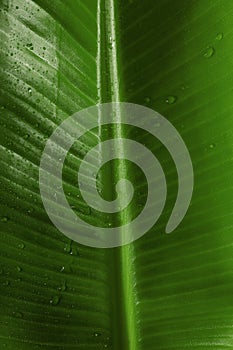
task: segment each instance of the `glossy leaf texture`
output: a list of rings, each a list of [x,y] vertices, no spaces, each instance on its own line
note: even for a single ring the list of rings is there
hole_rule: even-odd
[[[1,0],[0,24],[1,48],[1,108],[0,112],[1,186],[0,218],[1,242],[0,296],[1,304],[0,337],[1,349],[11,350],[64,349],[112,349],[116,350],[173,349],[227,349],[232,347],[233,306],[232,253],[232,137],[232,100],[233,60],[232,28],[233,4],[231,0],[220,1],[124,0],[56,0]],[[70,203],[77,215],[98,225],[108,226],[110,218],[92,210],[83,203],[74,181],[76,168],[86,151],[97,142],[99,133],[105,138],[123,133],[147,146],[158,158],[166,175],[168,191],[166,206],[157,224],[144,236],[132,244],[120,248],[106,249],[90,248],[71,241],[59,232],[50,221],[41,201],[38,179],[40,159],[47,139],[59,124],[73,113],[91,105],[118,100],[147,106],[159,112],[173,124],[187,145],[193,162],[195,182],[192,202],[184,220],[174,232],[165,235],[165,228],[175,201],[178,186],[175,164],[163,145],[148,134],[133,128],[96,130],[80,141],[80,153],[70,152],[64,168],[64,188]],[[100,180],[104,196],[111,198],[114,194],[114,187],[108,173],[116,180],[127,174],[133,177],[135,170],[131,163],[111,165]],[[135,216],[146,198],[146,180],[140,173],[135,189],[137,202],[126,211],[127,218]],[[118,223],[125,221],[125,216],[118,216]]]

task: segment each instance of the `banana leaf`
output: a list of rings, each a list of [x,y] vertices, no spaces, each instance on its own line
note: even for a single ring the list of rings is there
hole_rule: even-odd
[[[0,220],[1,235],[0,288],[1,311],[0,324],[0,347],[5,350],[112,349],[117,350],[228,349],[233,347],[233,294],[232,215],[233,211],[232,172],[233,54],[233,2],[229,0],[128,0],[0,0],[1,71],[0,118],[1,183]],[[168,196],[164,210],[156,225],[141,238],[128,245],[109,249],[88,247],[71,240],[60,232],[49,219],[42,202],[39,185],[40,160],[47,141],[55,129],[72,114],[90,106],[111,101],[130,102],[148,107],[162,114],[177,130],[182,137],[190,153],[194,171],[194,190],[190,207],[184,219],[172,233],[167,234],[165,228],[175,202],[178,184],[175,166],[170,155],[160,142],[142,130],[127,129],[128,135],[152,150],[156,155],[166,175]],[[98,226],[108,226],[114,219],[118,224],[136,215],[145,201],[147,187],[143,174],[139,173],[135,188],[136,203],[126,210],[125,215],[114,217],[93,211],[84,203],[75,184],[75,170],[83,155],[73,151],[64,166],[65,191],[70,204],[80,217]],[[115,196],[114,180],[121,178],[126,171],[133,176],[135,170],[133,164],[108,164],[100,180],[103,196],[109,200]],[[83,152],[95,144],[99,131],[104,140],[120,131],[100,128],[79,141]]]

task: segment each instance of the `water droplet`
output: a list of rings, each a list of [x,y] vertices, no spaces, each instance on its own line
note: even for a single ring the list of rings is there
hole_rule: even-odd
[[[216,147],[216,144],[212,143],[209,145],[210,150],[211,149],[212,149]]]
[[[145,103],[149,103],[151,101],[150,97],[146,96],[148,97],[145,97]]]
[[[181,90],[183,91],[187,89],[188,89],[189,86],[184,84],[182,85],[181,86]]]
[[[214,55],[215,51],[213,47],[208,47],[204,52],[203,56],[205,57],[203,58],[210,58]]]
[[[32,89],[30,88],[28,88],[28,92],[31,94],[32,93]]]
[[[50,300],[50,304],[55,306],[59,304],[60,300],[60,296],[53,296]]]
[[[166,103],[170,105],[170,104],[174,104],[176,102],[177,98],[175,96],[171,95],[166,98]]]
[[[110,49],[114,48],[115,44],[115,43],[112,37],[110,35],[109,40],[109,44],[108,44]]]
[[[18,268],[16,268],[18,272],[21,272],[22,270],[23,269],[19,266],[16,267]]]
[[[100,334],[102,333],[96,332],[92,335],[94,335],[94,337],[98,337],[102,335]]]
[[[64,249],[65,252],[69,254],[71,253],[72,247],[71,249],[72,241],[71,241],[67,243]]]
[[[74,245],[74,241],[72,244],[72,250],[70,254],[73,255],[77,255],[75,256],[79,255],[78,248],[78,247]]]
[[[66,282],[65,280],[60,287],[57,289],[62,292],[66,291],[67,287]]]
[[[25,138],[23,139],[27,139],[31,136],[29,134],[25,134],[23,137]]]
[[[221,41],[223,38],[223,33],[218,33],[216,37],[216,40]]]
[[[9,220],[8,217],[2,217],[1,220],[1,222],[7,222]]]

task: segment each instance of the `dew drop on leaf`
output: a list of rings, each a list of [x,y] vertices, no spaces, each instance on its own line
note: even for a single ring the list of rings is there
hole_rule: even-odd
[[[167,95],[166,102],[166,103],[170,105],[170,104],[174,104],[176,102],[177,98],[175,96],[171,95],[169,95],[168,97]]]
[[[6,222],[5,223],[9,220],[8,217],[2,217],[0,221],[2,222]]]
[[[78,248],[76,246],[72,246],[72,252],[70,254],[72,253],[72,255],[77,255],[75,256],[79,255]]]
[[[71,241],[65,245],[64,250],[66,253],[70,254],[71,252],[72,247],[71,249],[71,247],[72,241]]]
[[[17,271],[20,272],[22,271],[22,268],[19,266],[17,266]]]
[[[221,41],[223,38],[223,33],[218,33],[216,36],[216,40]]]
[[[53,296],[50,300],[50,304],[55,306],[59,304],[60,300],[60,296]]]
[[[92,335],[94,335],[94,337],[98,337],[102,335],[100,334],[102,333],[96,332]]]
[[[67,287],[66,282],[65,280],[60,287],[57,289],[62,292],[66,291]]]
[[[213,47],[208,47],[204,52],[203,56],[205,57],[203,58],[210,58],[214,55],[215,51]]]
[[[181,84],[181,90],[183,91],[187,89],[188,89],[188,85],[183,84],[182,86]]]

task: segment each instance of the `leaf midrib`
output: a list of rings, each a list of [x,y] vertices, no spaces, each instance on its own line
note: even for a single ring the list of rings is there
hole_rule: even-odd
[[[110,280],[112,293],[112,319],[113,349],[118,350],[136,350],[138,337],[137,334],[135,313],[136,295],[133,290],[134,264],[133,265],[134,253],[134,249],[132,244],[124,246],[111,249],[109,256],[111,260],[112,271],[112,275]],[[97,83],[99,103],[112,102],[121,102],[122,92],[120,89],[120,81],[119,66],[120,62],[119,53],[120,47],[117,34],[117,1],[109,0],[98,0],[97,16],[98,36],[97,41],[98,45],[97,50]],[[112,179],[117,172],[117,179],[126,177],[125,166],[121,165],[112,170]],[[112,191],[112,181],[108,174],[104,174],[102,180],[105,191]],[[124,132],[119,123],[111,135],[109,134],[109,138],[117,138],[124,137]],[[131,215],[127,210],[125,216],[120,213],[120,221],[123,226]],[[102,62],[107,62],[108,67],[106,72],[102,66]],[[120,124],[121,116],[118,112],[117,117]],[[112,48],[108,45],[113,42]]]

